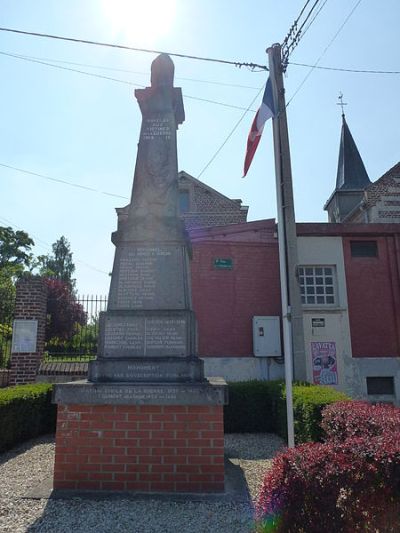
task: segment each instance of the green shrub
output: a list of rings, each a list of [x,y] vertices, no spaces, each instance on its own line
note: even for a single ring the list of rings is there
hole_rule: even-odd
[[[230,433],[236,432],[240,433],[255,432],[275,432],[277,427],[277,402],[282,394],[283,382],[279,381],[247,381],[245,382],[233,382],[229,383],[229,404],[224,407],[224,424],[225,432]]]
[[[23,441],[42,434],[55,431],[56,411],[56,406],[51,403],[51,399],[52,385],[46,384],[34,384],[30,385],[21,385],[0,390],[0,452],[4,451]]]
[[[0,323],[0,368],[7,368],[9,364],[10,360],[11,351],[12,333],[12,326],[4,323]]]
[[[308,442],[318,442],[322,440],[324,433],[321,427],[322,413],[323,408],[328,405],[336,402],[350,400],[350,398],[343,393],[327,386],[323,386],[307,384],[293,384],[293,403],[295,440],[296,444]],[[284,388],[283,393],[280,397],[278,402],[277,433],[285,439],[287,438],[286,392]]]
[[[283,381],[248,381],[242,382],[229,383],[229,403],[224,409],[225,433],[236,432],[240,433],[251,432],[274,432],[287,439],[287,426],[285,386]],[[293,386],[293,399],[295,435],[297,443],[321,440],[323,433],[320,426],[322,409],[327,405],[338,401],[349,400],[346,395],[328,387],[300,383]]]

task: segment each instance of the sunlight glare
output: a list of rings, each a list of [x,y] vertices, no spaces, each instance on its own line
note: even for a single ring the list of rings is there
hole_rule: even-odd
[[[155,42],[170,31],[175,17],[176,4],[176,0],[103,0],[103,12],[110,25],[113,34],[122,37],[130,42],[138,44],[147,44]]]

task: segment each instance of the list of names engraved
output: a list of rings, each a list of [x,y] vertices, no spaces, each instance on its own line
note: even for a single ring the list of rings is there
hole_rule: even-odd
[[[108,317],[105,322],[104,337],[104,355],[110,357],[122,357],[171,356],[186,356],[188,351],[187,340],[187,322],[185,318],[181,318],[161,317],[160,318],[135,316],[121,317]]]
[[[170,300],[177,298],[172,279],[168,279],[168,273],[172,271],[173,276],[177,270],[177,261],[178,257],[175,250],[167,249],[160,247],[128,247],[122,249],[119,261],[119,270],[114,303],[117,308],[145,309],[160,307],[161,302],[169,295]],[[164,303],[164,307],[173,303],[167,299]]]
[[[176,355],[184,355],[186,350],[186,321],[183,319],[177,319],[173,318],[163,319],[155,318],[146,320],[146,338],[145,343],[147,352],[156,351],[161,351],[167,355],[171,354]]]
[[[137,319],[133,320],[129,318],[120,318],[116,319],[106,319],[105,325],[104,342],[104,349],[106,354],[111,351],[116,352],[130,350],[137,352],[143,351],[144,347],[144,319]]]

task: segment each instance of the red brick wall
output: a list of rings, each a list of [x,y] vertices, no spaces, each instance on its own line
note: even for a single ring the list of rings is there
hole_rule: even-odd
[[[16,288],[16,295],[14,319],[35,319],[38,321],[37,338],[37,350],[33,353],[12,353],[11,358],[11,368],[9,385],[25,384],[35,382],[37,372],[44,350],[47,303],[47,288],[42,278],[34,278],[23,279],[18,282]]]
[[[352,348],[353,357],[367,357],[400,356],[399,336],[400,332],[400,287],[399,283],[400,265],[398,235],[357,237],[343,237],[344,255]],[[363,240],[376,240],[378,245],[378,257],[351,257],[350,240]]]
[[[252,330],[252,317],[256,315],[277,316],[281,314],[278,250],[277,242],[269,243],[230,243],[210,241],[206,242],[194,242],[193,247],[193,258],[191,262],[193,306],[198,320],[199,344],[199,356],[249,356],[253,355]],[[231,258],[233,262],[232,270],[216,270],[213,264],[215,258]]]
[[[58,405],[54,489],[105,490],[151,492],[219,492],[224,490],[224,463],[223,406],[154,406],[100,405]]]

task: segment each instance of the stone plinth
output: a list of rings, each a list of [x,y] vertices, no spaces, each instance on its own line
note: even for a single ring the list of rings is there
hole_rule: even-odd
[[[95,384],[82,381],[56,387],[55,398],[58,404],[54,489],[83,491],[87,490],[112,491],[199,493],[220,492],[224,491],[224,451],[223,406],[226,401],[226,386],[223,380],[218,379],[192,384],[144,384],[139,386],[130,384]]]

